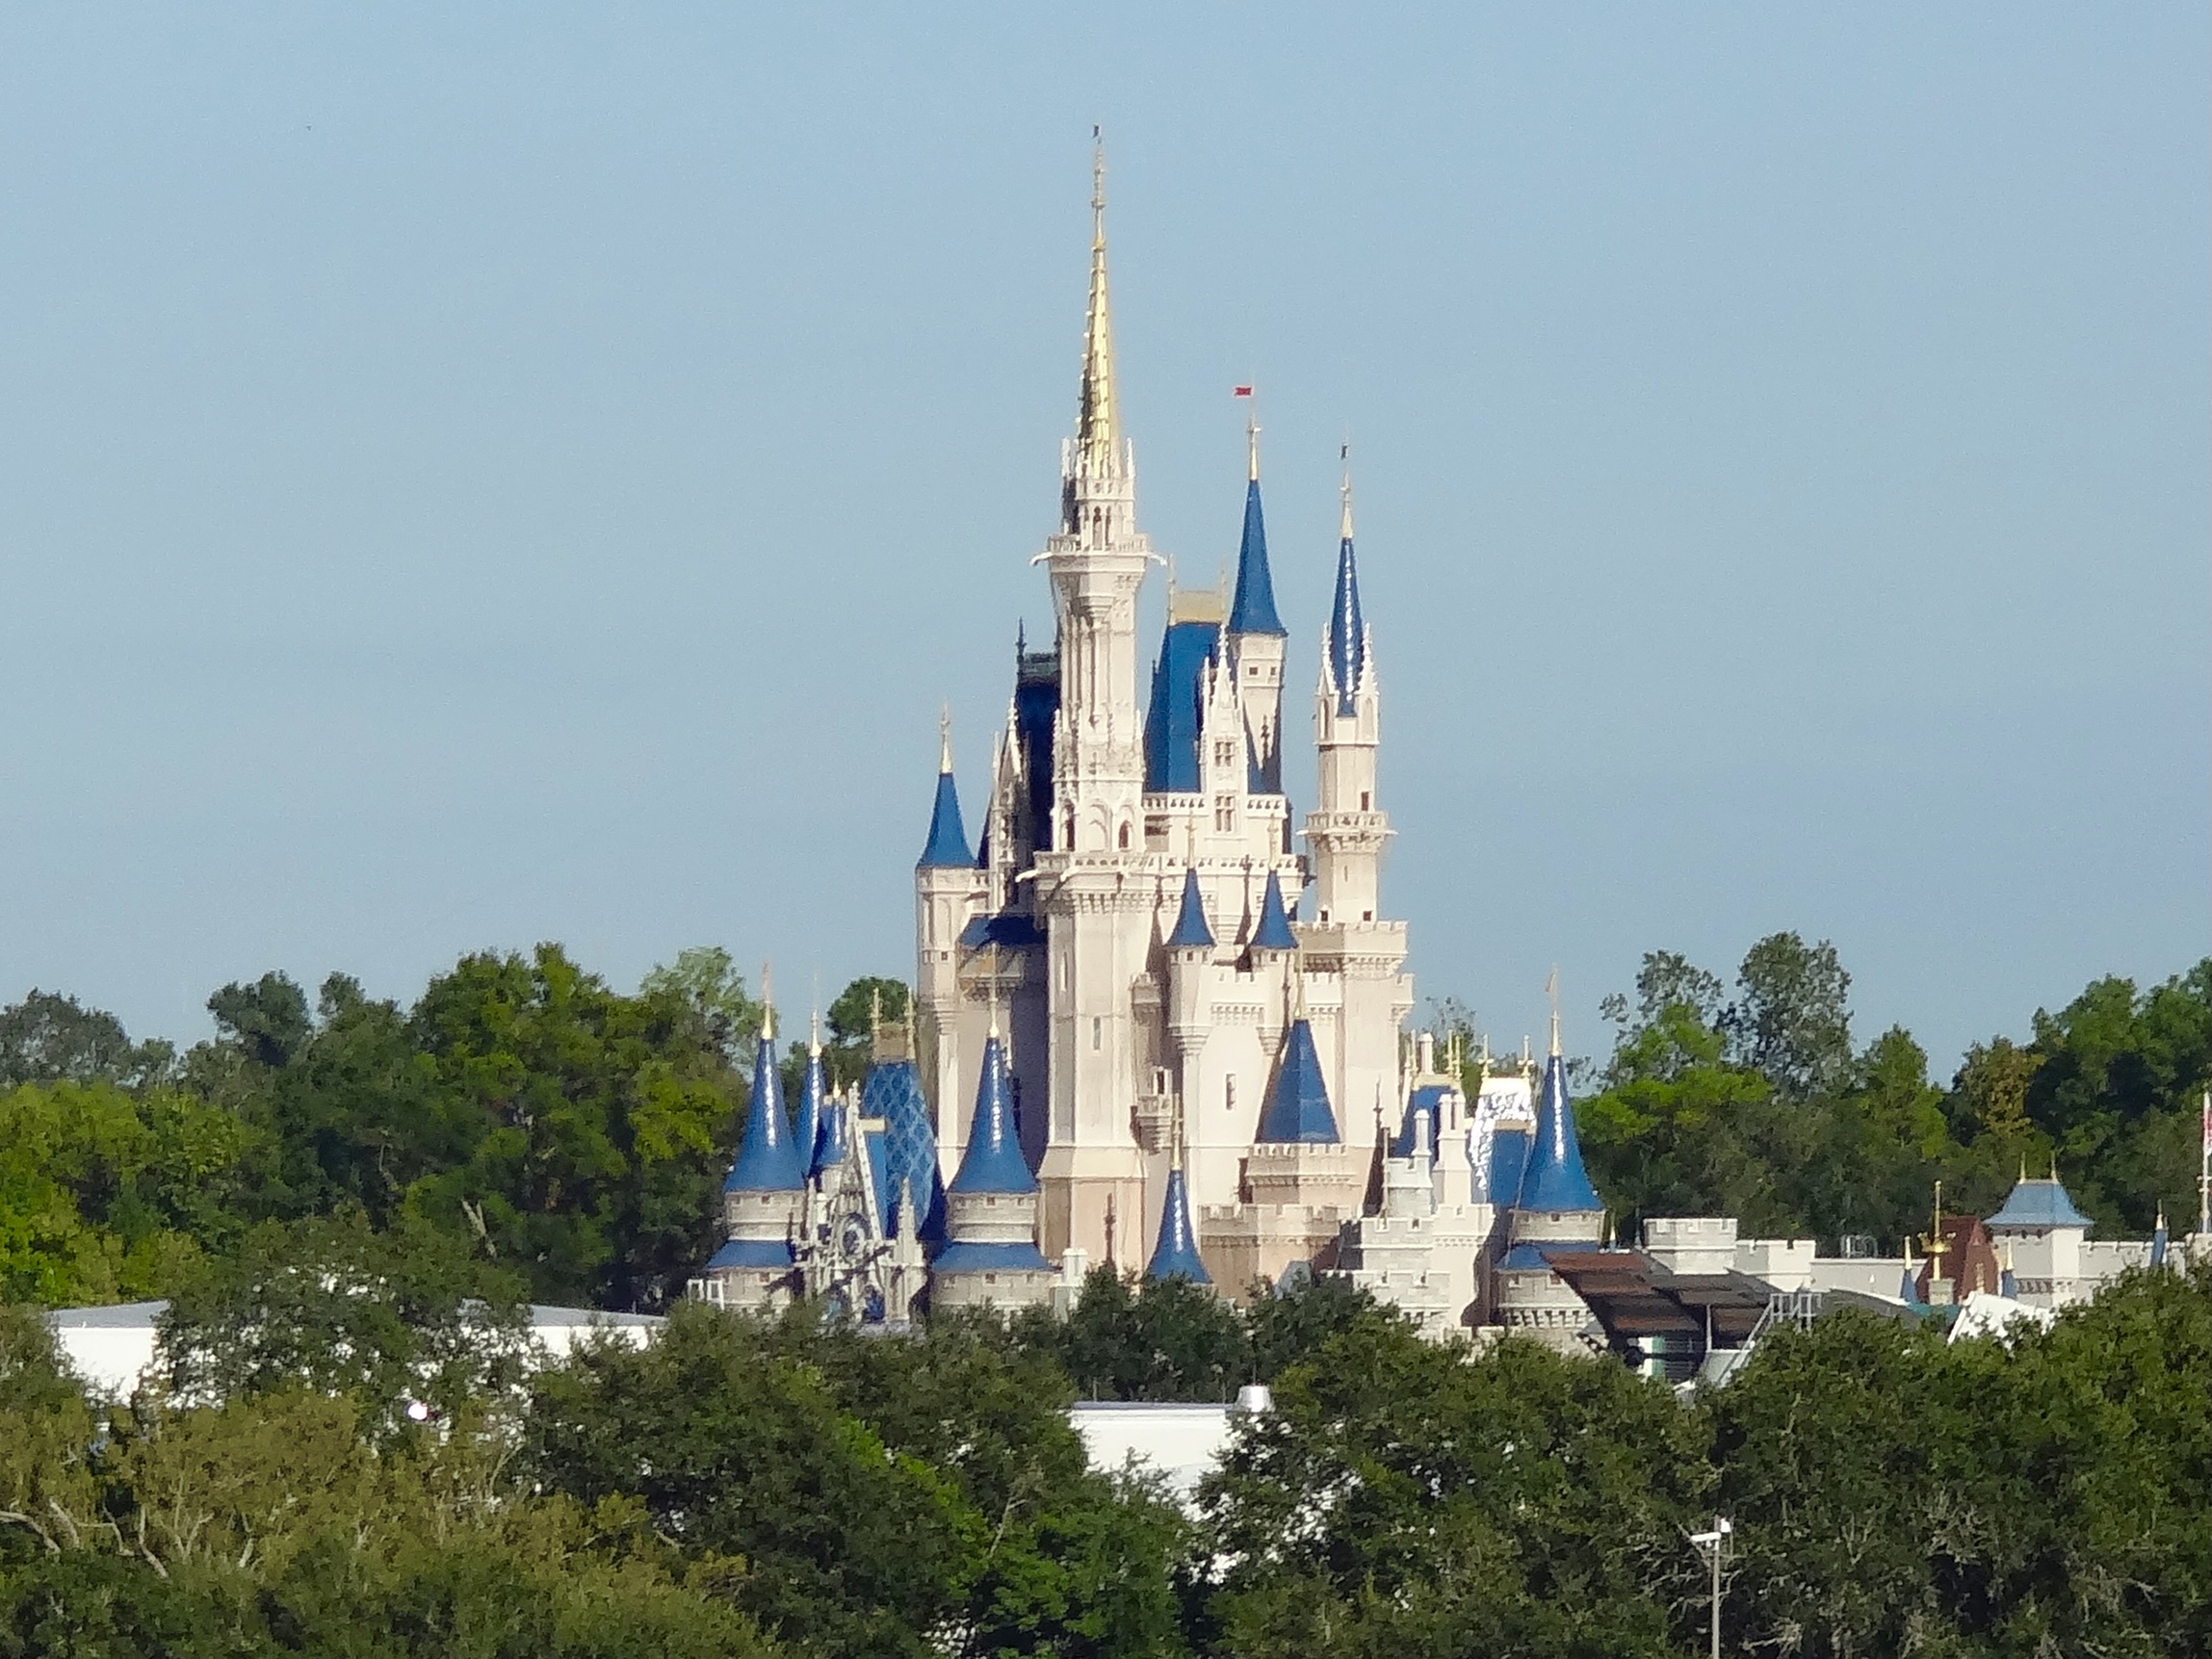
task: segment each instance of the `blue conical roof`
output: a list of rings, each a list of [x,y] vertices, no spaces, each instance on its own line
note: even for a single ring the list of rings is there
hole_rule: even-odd
[[[1580,1154],[1561,1055],[1555,1052],[1548,1057],[1544,1074],[1537,1129],[1522,1183],[1518,1205],[1522,1210],[1554,1212],[1601,1210],[1603,1206],[1587,1177]]]
[[[845,1162],[849,1153],[845,1122],[846,1112],[841,1102],[834,1099],[826,1099],[820,1111],[819,1127],[812,1153],[810,1175],[834,1169]]]
[[[1997,1213],[1989,1217],[1985,1225],[1990,1228],[2090,1228],[2093,1221],[2080,1211],[2054,1174],[2047,1178],[2023,1178],[2015,1185]]]
[[[826,1076],[819,1045],[810,1044],[808,1062],[802,1080],[801,1098],[794,1126],[794,1147],[809,1175],[815,1172],[816,1154],[827,1111]]]
[[[1278,618],[1268,561],[1259,480],[1254,477],[1248,484],[1235,591],[1228,626],[1228,633],[1284,635],[1288,633]]]
[[[1347,533],[1341,538],[1335,594],[1327,643],[1329,667],[1337,691],[1339,715],[1349,716],[1356,713],[1355,696],[1365,677],[1366,645],[1358,586],[1353,538]]]
[[[1211,1283],[1197,1248],[1188,1205],[1184,1173],[1179,1165],[1169,1171],[1157,1244],[1145,1274],[1156,1282],[1181,1277],[1200,1285]]]
[[[1194,868],[1186,868],[1179,914],[1173,932],[1165,942],[1166,949],[1211,948],[1215,942],[1206,917],[1202,894]]]
[[[972,867],[975,863],[966,838],[953,774],[947,768],[938,777],[926,845],[918,863],[918,868]]]
[[[1249,947],[1256,950],[1296,950],[1297,943],[1291,931],[1278,875],[1271,870],[1268,875],[1259,920]]]
[[[785,1112],[773,1041],[765,1031],[756,1045],[751,1095],[744,1129],[734,1164],[724,1183],[724,1191],[785,1191],[804,1188],[806,1156],[794,1142]]]
[[[1492,1137],[1490,1170],[1486,1196],[1490,1203],[1502,1207],[1512,1207],[1517,1202],[1528,1159],[1531,1139],[1525,1130],[1514,1128],[1496,1129]]]
[[[1280,1066],[1255,1140],[1276,1144],[1299,1143],[1339,1144],[1340,1138],[1309,1022],[1301,1017],[1291,1024],[1285,1040]]]
[[[952,1193],[1025,1193],[1036,1191],[1036,1181],[1021,1149],[1002,1041],[995,1033],[986,1041],[970,1133],[961,1163],[948,1190]]]

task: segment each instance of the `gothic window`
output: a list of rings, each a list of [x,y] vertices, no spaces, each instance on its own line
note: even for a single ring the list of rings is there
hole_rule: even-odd
[[[1235,829],[1235,800],[1233,796],[1223,795],[1215,799],[1214,822],[1216,831],[1229,831]]]
[[[1233,741],[1225,740],[1216,742],[1214,746],[1214,763],[1217,767],[1227,768],[1235,764],[1235,746]]]
[[[1362,791],[1360,796],[1360,808],[1362,812],[1371,811],[1371,791]]]
[[[1094,1017],[1092,1021],[1092,1046],[1095,1052],[1103,1048],[1103,1017]]]
[[[1236,1109],[1236,1079],[1233,1075],[1224,1078],[1224,1101],[1225,1110],[1232,1112]]]
[[[1131,828],[1129,822],[1125,821],[1120,824],[1118,831],[1118,845],[1121,850],[1129,849],[1131,842]]]

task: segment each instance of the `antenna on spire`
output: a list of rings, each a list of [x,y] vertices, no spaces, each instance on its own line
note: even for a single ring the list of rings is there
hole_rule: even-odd
[[[1546,993],[1550,1004],[1550,1031],[1549,1053],[1553,1058],[1561,1055],[1559,1000],[1558,994],[1558,970],[1555,964],[1547,979]]]
[[[1352,487],[1349,464],[1349,441],[1348,433],[1340,451],[1341,469],[1340,497],[1340,539],[1349,542],[1353,537]]]

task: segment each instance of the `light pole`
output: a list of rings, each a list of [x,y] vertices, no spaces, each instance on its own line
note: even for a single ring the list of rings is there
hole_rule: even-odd
[[[1718,1659],[1721,1651],[1721,1600],[1722,1594],[1721,1568],[1726,1541],[1732,1530],[1732,1522],[1725,1517],[1716,1517],[1712,1531],[1689,1535],[1689,1542],[1709,1555],[1711,1573],[1710,1658]]]

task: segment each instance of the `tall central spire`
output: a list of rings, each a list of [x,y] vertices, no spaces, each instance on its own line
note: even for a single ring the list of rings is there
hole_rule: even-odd
[[[1102,142],[1094,147],[1094,187],[1091,204],[1095,218],[1077,433],[1076,476],[1099,479],[1117,474],[1119,442],[1114,385],[1114,369],[1105,220],[1105,162]]]

